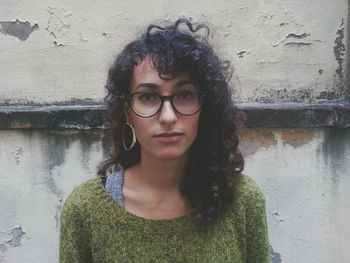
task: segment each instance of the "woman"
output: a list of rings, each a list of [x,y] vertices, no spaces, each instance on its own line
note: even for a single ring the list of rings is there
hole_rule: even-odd
[[[96,262],[103,263],[126,262],[269,262],[267,232],[264,199],[258,188],[252,180],[241,174],[243,167],[243,159],[238,149],[237,127],[239,123],[238,111],[231,105],[231,95],[228,80],[230,70],[229,63],[219,59],[208,42],[209,28],[203,25],[194,26],[188,19],[180,19],[168,26],[150,25],[143,35],[126,46],[116,59],[110,70],[106,87],[108,93],[105,99],[109,113],[113,143],[111,158],[101,164],[99,172],[102,176],[88,181],[75,189],[66,201],[61,218],[60,263]]]

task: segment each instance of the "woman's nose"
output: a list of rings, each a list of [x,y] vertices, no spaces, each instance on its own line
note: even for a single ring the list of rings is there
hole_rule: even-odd
[[[161,111],[160,110],[159,121],[162,123],[173,123],[177,121],[177,116],[175,111],[170,101],[164,101]]]

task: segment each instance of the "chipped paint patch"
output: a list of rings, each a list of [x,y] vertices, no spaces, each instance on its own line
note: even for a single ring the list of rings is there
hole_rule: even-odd
[[[283,130],[281,133],[281,138],[284,144],[290,145],[295,148],[297,148],[309,143],[310,142],[313,140],[314,136],[313,132],[312,131],[300,130]]]
[[[280,263],[282,262],[281,257],[281,255],[273,250],[272,246],[270,244],[270,253],[271,263]]]
[[[17,166],[20,162],[20,157],[23,153],[23,148],[21,147],[16,146],[16,148],[12,153],[13,157],[15,158]]]
[[[53,38],[53,44],[57,47],[66,46],[68,42],[69,35],[71,24],[72,13],[63,8],[56,7],[52,5],[48,5],[47,11],[50,15],[50,17],[47,23],[46,29],[50,34]]]
[[[317,43],[321,43],[321,41],[317,39],[308,39],[311,35],[311,34],[304,32],[302,33],[290,33],[282,40],[278,42],[273,44],[273,47],[277,47],[281,45],[286,46],[296,47],[298,48],[306,46],[310,46],[315,44]]]
[[[8,241],[6,243],[13,247],[17,247],[21,245],[21,240],[25,233],[23,230],[21,226],[17,227],[16,227],[11,230],[12,239],[11,239]]]
[[[287,38],[292,38],[303,39],[311,35],[305,32],[301,34],[289,33],[287,36]]]
[[[23,230],[21,226],[13,228],[10,232],[10,235],[13,237],[9,239],[9,240],[5,242],[0,244],[0,252],[5,253],[3,252],[7,251],[8,246],[14,247],[18,247],[21,246],[21,242],[22,238],[26,233]]]
[[[248,129],[243,129],[240,134],[240,144],[244,155],[250,155],[255,153],[258,149],[263,148],[268,148],[272,146],[276,146],[277,145],[277,141],[274,136],[272,132],[269,130],[256,129],[252,130]]]
[[[245,55],[251,53],[249,51],[243,50],[236,53],[238,57],[239,58],[243,58],[244,56]]]
[[[31,33],[39,28],[38,24],[31,25],[31,23],[27,21],[24,22],[17,19],[16,21],[0,21],[0,25],[1,25],[0,29],[0,33],[2,33],[6,35],[10,35],[16,37],[20,40],[23,41],[27,40],[27,39]]]

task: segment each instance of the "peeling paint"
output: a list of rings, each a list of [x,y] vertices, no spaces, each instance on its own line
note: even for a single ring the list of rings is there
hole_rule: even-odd
[[[5,252],[7,250],[7,246],[16,247],[17,247],[21,246],[21,242],[22,238],[26,233],[23,230],[21,226],[17,227],[16,227],[11,230],[10,233],[13,236],[9,240],[5,242],[0,244],[0,250],[1,252]]]
[[[282,223],[286,221],[286,219],[281,216],[278,212],[273,212],[272,215],[271,215],[274,220],[278,223]]]
[[[3,253],[7,250],[7,249],[5,245],[6,244],[0,244],[0,252]],[[0,255],[1,255],[1,254],[0,253]],[[1,258],[0,257],[0,259],[1,259]]]
[[[295,148],[297,148],[309,143],[310,142],[313,140],[314,136],[313,132],[312,131],[300,130],[283,130],[281,133],[281,138],[284,144],[286,144],[290,145]]]
[[[47,30],[54,39],[53,43],[55,47],[62,47],[67,45],[68,41],[68,36],[70,32],[72,13],[68,11],[64,8],[58,7],[52,5],[48,5],[47,9],[46,9],[50,16],[45,29]]]
[[[20,162],[20,157],[23,153],[23,148],[21,147],[16,146],[15,152],[14,150],[12,153],[16,161],[17,166]]]
[[[282,46],[289,46],[299,48],[306,46],[309,46],[314,45],[312,43],[308,42],[290,42],[286,43]]]
[[[2,33],[6,35],[10,35],[16,37],[22,41],[25,41],[33,31],[38,30],[39,28],[38,24],[31,25],[31,23],[27,21],[24,22],[17,19],[16,21],[0,21],[0,25],[1,25],[0,29],[0,33]]]
[[[104,32],[103,31],[102,36],[108,39],[109,39],[113,36],[111,35],[113,34]]]
[[[306,32],[301,34],[289,33],[286,38],[292,38],[303,39],[311,35],[310,34],[306,33]]]
[[[249,52],[244,50],[243,50],[239,52],[237,52],[238,59],[239,58],[244,58],[242,57],[246,54],[249,54]]]
[[[273,250],[272,246],[270,246],[270,253],[271,263],[282,263],[281,256],[281,255]]]
[[[53,41],[53,43],[55,46],[56,47],[61,47],[66,46],[64,44],[60,43],[56,42],[58,41]]]
[[[11,230],[11,235],[13,236],[11,240],[7,241],[8,244],[13,247],[17,247],[21,245],[21,240],[25,233],[22,228],[21,226],[17,227],[16,227]]]
[[[321,43],[323,41],[316,39],[307,41],[303,40],[311,36],[311,34],[305,32],[300,34],[296,33],[290,33],[282,40],[272,45],[273,47],[277,47],[283,44],[283,46],[287,46],[299,48],[307,46],[311,46],[317,43]]]
[[[335,45],[334,46],[333,50],[335,57],[335,58],[338,63],[338,68],[336,69],[336,73],[342,81],[343,77],[344,79],[343,70],[343,64],[345,52],[344,35],[344,17],[336,34],[337,36],[334,42]]]

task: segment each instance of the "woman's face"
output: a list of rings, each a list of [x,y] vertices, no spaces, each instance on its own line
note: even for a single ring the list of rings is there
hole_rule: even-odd
[[[182,158],[186,158],[188,150],[196,138],[200,111],[190,116],[184,116],[174,110],[170,100],[165,100],[161,109],[158,113],[151,117],[147,118],[140,117],[133,112],[130,105],[125,106],[125,112],[128,122],[134,126],[137,140],[141,147],[141,158],[148,157],[164,160],[172,160]],[[131,79],[130,90],[131,95],[137,92],[153,92],[163,96],[168,96],[182,92],[181,98],[186,98],[189,91],[196,91],[197,89],[194,83],[188,75],[183,74],[167,80],[160,78],[157,70],[152,68],[149,59],[145,59],[139,65],[135,66]],[[152,101],[152,95],[148,94],[137,97],[137,100],[141,103]]]

